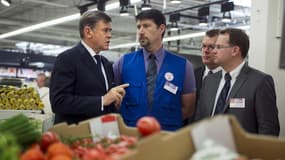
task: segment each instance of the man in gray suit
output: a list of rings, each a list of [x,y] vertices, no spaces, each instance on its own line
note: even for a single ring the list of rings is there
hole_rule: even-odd
[[[202,40],[201,51],[201,57],[203,65],[199,67],[194,70],[196,86],[196,97],[195,110],[193,116],[190,117],[188,123],[189,124],[193,123],[195,115],[197,108],[197,103],[199,99],[200,89],[205,78],[205,77],[217,72],[221,70],[221,66],[220,68],[218,64],[217,65],[214,61],[215,56],[212,51],[213,51],[215,47],[215,43],[219,34],[219,29],[213,29],[206,31],[205,35]]]
[[[280,129],[278,115],[278,111],[276,103],[276,97],[273,79],[271,76],[248,66],[245,59],[247,57],[249,46],[249,39],[246,33],[240,29],[228,28],[220,31],[215,47],[213,51],[215,55],[215,62],[221,66],[223,70],[214,74],[211,76],[206,77],[200,92],[200,98],[199,98],[195,120],[199,120],[204,118],[213,116],[219,114],[230,114],[235,116],[246,131],[253,133],[279,136]]]

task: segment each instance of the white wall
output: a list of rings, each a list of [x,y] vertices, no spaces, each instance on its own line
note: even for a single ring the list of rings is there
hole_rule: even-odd
[[[283,6],[284,0],[252,0],[251,11],[251,17],[250,38],[251,46],[249,54],[249,65],[250,65],[273,76],[274,80],[277,97],[277,103],[279,111],[279,117],[280,125],[281,129],[280,134],[281,137],[285,137],[285,96],[283,96],[285,93],[285,84],[284,86],[285,78],[285,69],[280,70],[279,66],[279,62],[281,42],[280,36],[281,30],[282,32]]]

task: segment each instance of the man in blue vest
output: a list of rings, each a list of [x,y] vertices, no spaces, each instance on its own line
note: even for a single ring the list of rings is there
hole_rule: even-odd
[[[183,121],[189,118],[193,114],[195,103],[195,79],[192,64],[186,59],[170,52],[164,49],[162,40],[166,29],[166,21],[164,15],[159,10],[151,9],[152,10],[141,11],[136,17],[137,30],[140,44],[143,48],[129,54],[126,54],[119,59],[114,65],[115,82],[118,84],[128,83],[130,84],[126,91],[126,95],[122,102],[120,109],[120,112],[126,124],[130,126],[135,126],[138,119],[146,115],[155,117],[159,122],[163,130],[173,131],[179,129],[182,125]]]

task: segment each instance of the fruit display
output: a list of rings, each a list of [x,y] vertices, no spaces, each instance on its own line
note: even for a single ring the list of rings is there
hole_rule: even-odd
[[[20,152],[20,147],[17,142],[13,135],[2,133],[0,133],[0,159],[3,160],[18,160],[18,155]]]
[[[37,128],[37,126],[28,118],[22,114],[20,114],[0,122],[0,160],[18,160],[20,152],[35,142],[39,140],[41,133]]]
[[[29,118],[22,114],[20,114],[0,122],[0,160],[96,160],[116,160],[129,153],[135,148],[138,140],[136,137],[126,135],[110,136],[112,137],[95,135],[96,136],[87,135],[84,137],[73,136],[69,137],[60,137],[56,132],[48,131],[42,133],[36,127],[34,122]]]
[[[0,133],[9,134],[13,136],[17,142],[19,144],[24,147],[28,146],[36,141],[40,138],[41,132],[38,128],[36,123],[32,122],[34,121],[30,119],[29,118],[22,114],[18,114],[18,115],[12,117],[0,123]]]
[[[84,138],[77,137],[73,137],[65,139],[60,138],[57,134],[53,132],[48,131],[43,133],[40,139],[37,143],[33,145],[25,151],[20,155],[20,160],[114,160],[118,159],[123,155],[129,153],[135,146],[137,139],[134,137],[122,135],[116,138],[112,138],[104,137],[101,138],[97,141],[93,141],[92,137],[82,137]]]
[[[155,133],[160,132],[161,128],[161,127],[157,119],[153,117],[149,116],[145,116],[141,118],[140,118],[137,123],[136,126],[138,130],[142,136],[148,136]]]
[[[35,89],[31,87],[27,87],[19,88],[11,86],[2,86],[4,87],[0,88],[0,109],[3,110],[42,110],[44,109],[44,105],[41,100],[38,94]]]

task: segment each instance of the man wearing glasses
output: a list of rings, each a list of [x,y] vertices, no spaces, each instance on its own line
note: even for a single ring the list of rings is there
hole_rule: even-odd
[[[206,78],[203,83],[200,93],[200,97],[197,106],[197,110],[195,120],[199,120],[208,117],[214,116],[220,114],[230,114],[235,116],[245,130],[252,133],[278,136],[280,129],[278,115],[278,111],[276,103],[276,97],[273,79],[270,75],[249,67],[245,59],[247,57],[249,46],[249,39],[246,33],[240,29],[228,28],[227,29],[221,30],[217,39],[213,52],[215,56],[214,62],[221,66],[223,70]]]
[[[203,65],[203,66],[196,68],[194,72],[195,73],[196,89],[196,107],[194,108],[197,108],[197,104],[199,97],[200,91],[203,81],[207,76],[217,72],[221,70],[221,67],[217,66],[219,65],[214,62],[214,56],[213,51],[215,47],[215,43],[217,39],[219,33],[219,29],[211,29],[206,32],[204,37],[203,37],[201,49],[201,57]],[[193,115],[189,120],[189,123],[192,123],[194,121],[195,111]]]

